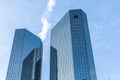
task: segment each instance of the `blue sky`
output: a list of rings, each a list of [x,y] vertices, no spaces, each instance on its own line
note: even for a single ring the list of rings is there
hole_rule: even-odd
[[[49,23],[51,24],[45,39],[43,42],[44,42],[44,49],[45,49],[43,57],[44,57],[43,62],[43,69],[42,80],[49,80],[49,47],[50,41],[49,43],[50,34],[50,30],[62,17],[69,9],[82,9],[87,13],[89,26],[91,39],[95,62],[97,75],[98,80],[108,80],[108,77],[110,77],[110,80],[120,80],[120,36],[119,38],[120,32],[120,9],[119,11],[120,5],[120,0],[56,0],[56,4],[53,9],[52,12],[49,13],[49,17],[47,17]],[[22,28],[26,28],[35,34],[38,35],[42,29],[43,24],[42,26],[41,18],[44,14],[46,7],[48,3],[48,0],[0,0],[0,80],[5,80],[10,54],[13,40],[14,33],[15,29]]]

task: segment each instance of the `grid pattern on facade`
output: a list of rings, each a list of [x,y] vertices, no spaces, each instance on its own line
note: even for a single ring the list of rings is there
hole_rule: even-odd
[[[42,47],[42,43],[40,39],[41,38],[39,38],[27,30],[25,29],[17,29],[15,32],[13,44],[11,52],[11,56],[10,57],[8,69],[7,73],[6,80],[20,80],[21,76],[22,66],[23,61],[30,52],[35,48]]]
[[[73,53],[74,64],[75,76],[75,80],[80,80],[81,78],[81,80],[85,79],[86,80],[90,80],[89,67],[88,55],[86,45],[85,35],[84,28],[88,26],[84,26],[83,23],[83,22],[87,24],[87,22],[84,22],[82,18],[83,15],[81,14],[84,12],[80,11],[75,12],[77,11],[72,11],[70,12],[71,20],[71,33],[72,39]],[[76,15],[79,17],[77,19],[73,16]],[[88,44],[90,44],[89,42]]]
[[[96,75],[95,67],[94,63],[92,50],[91,45],[90,37],[88,27],[87,19],[86,14],[80,9],[76,9],[78,10],[70,10],[57,24],[52,30],[51,33],[51,46],[55,48],[57,51],[57,58],[58,76],[58,80],[97,80]]]
[[[58,80],[57,77],[58,73],[57,72],[57,50],[51,46],[50,49],[50,80]]]
[[[57,51],[57,59],[58,75],[58,80],[74,80],[74,71],[72,55],[72,45],[71,41],[70,26],[70,17],[68,12],[59,22],[52,30],[51,33],[51,46],[55,48]]]
[[[22,70],[21,76],[21,80],[41,80],[41,65],[42,67],[41,63],[42,65],[41,59],[42,61],[42,56],[40,55],[41,53],[41,49],[40,48],[36,48],[38,49],[34,49],[23,61]]]
[[[34,55],[34,51],[33,51],[24,59],[22,67],[21,80],[31,80],[32,79],[32,75],[33,65]]]

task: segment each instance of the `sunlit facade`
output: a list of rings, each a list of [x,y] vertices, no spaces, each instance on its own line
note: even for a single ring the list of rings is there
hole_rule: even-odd
[[[93,52],[92,51],[90,38],[88,26],[87,17],[85,13],[80,9],[76,9],[78,10],[70,10],[56,25],[52,30],[51,33],[51,46],[52,48],[50,54],[50,80],[97,80],[95,68],[93,56]],[[56,76],[56,78],[52,79],[53,76]],[[53,64],[53,62],[54,60],[56,64]],[[55,57],[54,58],[54,59],[51,58]],[[56,51],[53,51],[54,50]]]
[[[37,37],[37,36],[25,29],[17,29],[15,32],[13,44],[11,52],[11,56],[10,57],[8,69],[7,73],[6,80],[21,80],[22,65],[25,58],[29,55],[32,50],[36,48],[41,48],[42,50],[42,44],[41,39]]]

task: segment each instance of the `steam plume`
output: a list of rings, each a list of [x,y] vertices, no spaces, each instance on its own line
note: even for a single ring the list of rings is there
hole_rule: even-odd
[[[43,42],[44,39],[45,41],[46,35],[51,25],[51,22],[50,24],[49,20],[51,16],[51,14],[56,3],[56,1],[54,0],[49,0],[46,7],[44,12],[41,18],[41,21],[43,26],[41,32],[40,31],[39,35]]]

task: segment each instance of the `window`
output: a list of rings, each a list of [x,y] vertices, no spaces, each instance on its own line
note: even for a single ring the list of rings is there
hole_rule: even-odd
[[[78,19],[78,16],[76,15],[73,17],[76,19]]]

